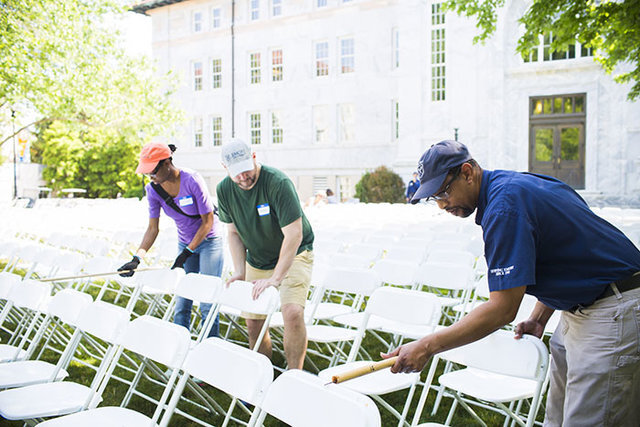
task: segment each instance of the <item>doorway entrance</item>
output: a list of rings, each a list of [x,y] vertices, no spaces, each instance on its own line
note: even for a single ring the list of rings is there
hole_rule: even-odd
[[[585,121],[586,117],[585,106],[585,94],[572,94],[530,98],[529,171],[554,177],[563,181],[575,189],[585,189]]]

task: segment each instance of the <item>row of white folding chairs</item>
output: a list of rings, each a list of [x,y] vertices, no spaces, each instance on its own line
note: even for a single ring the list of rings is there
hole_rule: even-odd
[[[44,417],[61,415],[97,406],[124,347],[174,369],[154,415],[155,422],[177,377],[176,369],[180,367],[191,342],[189,334],[184,328],[150,316],[142,316],[125,326],[130,314],[126,309],[99,301],[92,303],[89,295],[68,289],[60,292],[53,297],[50,304],[50,315],[61,317],[78,328],[72,341],[56,366],[40,361],[26,361],[0,365],[0,379],[4,379],[2,387],[23,387],[0,393],[0,415],[8,419],[39,419]],[[240,356],[254,360],[262,358],[263,374],[260,378],[264,378],[267,371],[272,379],[273,371],[270,363],[266,357],[220,340],[213,339],[207,341],[204,347],[218,347],[218,351],[227,350],[225,363],[217,363],[215,358],[201,347],[197,347],[185,369],[205,381],[209,380],[213,386],[226,379],[227,388],[240,389],[240,399],[255,405],[260,403],[261,393],[247,383],[256,377],[238,364]],[[112,349],[106,354],[90,388],[70,382],[56,382],[66,377],[64,366],[76,349],[81,335],[89,333],[103,340],[122,346],[116,351]],[[145,419],[141,415],[124,409],[100,408],[95,413],[101,423],[118,422],[130,417],[138,421]],[[301,416],[308,417],[309,413],[287,413],[286,408],[280,404],[283,396],[275,387],[273,397],[265,402],[265,409],[272,408],[277,415],[280,411],[285,420],[294,420]],[[339,390],[323,398],[344,399],[363,402],[363,398]],[[181,381],[170,405],[171,411],[166,419],[168,421],[186,384],[186,374]],[[76,417],[70,417],[63,425],[83,425],[92,414],[88,412]],[[369,404],[359,407],[345,408],[345,414],[353,413],[349,417],[368,412],[370,422],[373,412],[362,408],[375,406]],[[307,390],[314,393],[325,388],[316,380],[310,383],[316,390]],[[122,339],[116,337],[124,326],[126,330]],[[66,421],[50,422],[53,426]],[[309,379],[303,376],[302,381],[308,383]],[[245,377],[247,381],[237,381]],[[291,381],[298,382],[295,376]]]

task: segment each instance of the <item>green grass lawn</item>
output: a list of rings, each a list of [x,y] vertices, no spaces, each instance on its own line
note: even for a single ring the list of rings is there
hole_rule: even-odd
[[[97,361],[92,355],[85,353],[76,358],[68,368],[69,376],[66,380],[89,385],[95,371],[85,364],[96,365]],[[420,422],[444,422],[452,402],[451,398],[444,398],[435,416],[431,417],[430,413],[434,403],[436,392],[431,391]],[[128,388],[123,382],[111,380],[102,396],[103,400],[100,406],[119,406]],[[195,405],[183,401],[178,408],[199,417],[214,425],[221,425],[223,418]],[[126,407],[151,416],[155,409],[155,404],[134,395]],[[388,351],[375,337],[368,333],[363,342],[363,347],[375,358],[382,351]],[[505,418],[494,412],[478,407],[475,412],[490,426],[502,425]],[[229,397],[210,386],[205,385],[200,389],[226,409],[230,402]],[[477,421],[459,407],[451,425],[462,426],[480,425]],[[382,397],[400,412],[407,397],[407,391],[399,391]],[[144,378],[138,387],[146,394],[154,395],[157,399],[161,394],[163,388]],[[318,357],[309,356],[304,368],[314,373],[313,364],[321,369],[327,367],[327,361]],[[273,361],[276,376],[284,368],[285,362],[281,353],[275,349]],[[199,424],[175,414],[171,421],[171,426],[195,426]],[[381,408],[382,426],[397,426],[397,420],[387,411]],[[419,396],[422,389],[420,386],[416,391],[408,417],[409,422],[412,420]],[[50,350],[43,353],[41,359],[56,363],[58,354]],[[237,330],[231,330],[230,339],[244,342],[244,335]],[[143,314],[147,308],[146,302],[138,301],[134,310],[138,314]],[[0,426],[22,426],[23,422],[16,422],[0,419]],[[279,426],[284,424],[272,418],[267,418],[265,426]],[[114,302],[115,293],[109,291],[103,299],[109,302]],[[120,369],[115,372],[122,377],[132,378],[132,374]],[[198,399],[194,393],[187,389],[184,396],[197,401]],[[10,337],[3,329],[0,334],[3,343]],[[122,297],[117,301],[118,305],[125,306],[128,299]],[[93,287],[89,292],[95,297],[99,289]],[[242,416],[241,409],[236,408],[233,415]],[[221,322],[221,334],[225,333],[224,322]],[[426,368],[422,374],[422,381],[426,376]]]

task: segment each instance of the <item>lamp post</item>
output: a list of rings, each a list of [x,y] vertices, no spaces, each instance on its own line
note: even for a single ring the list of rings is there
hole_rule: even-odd
[[[454,128],[454,137],[455,141],[458,141],[458,132],[459,128]]]
[[[12,122],[12,127],[13,137],[12,135],[13,143],[13,163],[14,185],[14,199],[18,198],[17,197],[17,176],[16,167],[17,169],[16,162],[16,155],[15,122],[15,112],[12,108],[11,112]]]

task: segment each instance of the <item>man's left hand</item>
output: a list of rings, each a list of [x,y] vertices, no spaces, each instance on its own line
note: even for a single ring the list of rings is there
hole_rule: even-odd
[[[254,286],[252,292],[252,296],[254,300],[257,300],[264,290],[271,286],[275,287],[279,285],[279,281],[278,281],[272,277],[265,279],[261,279],[253,281]]]

